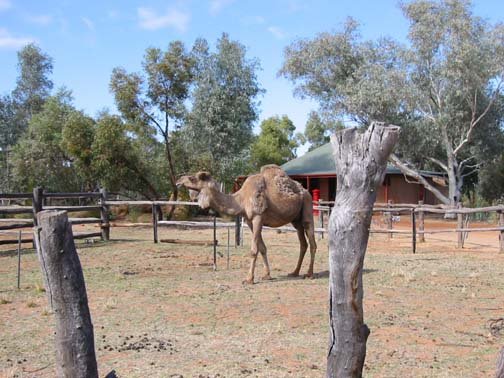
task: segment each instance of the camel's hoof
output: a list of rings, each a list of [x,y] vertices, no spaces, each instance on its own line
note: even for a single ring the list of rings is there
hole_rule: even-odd
[[[287,275],[289,277],[298,277],[299,275],[299,273],[297,272],[292,272]]]
[[[242,284],[245,285],[253,285],[254,283],[253,277],[252,279],[246,279],[242,281]]]
[[[304,277],[304,279],[313,279],[315,278],[314,274],[306,274],[302,277]]]
[[[272,280],[272,277],[268,274],[266,275],[265,275],[260,279],[265,280]]]

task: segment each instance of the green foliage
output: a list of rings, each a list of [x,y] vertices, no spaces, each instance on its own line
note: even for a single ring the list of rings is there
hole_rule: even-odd
[[[246,58],[246,48],[238,42],[230,40],[227,34],[223,34],[221,38],[217,41],[216,52],[210,52],[207,41],[201,39],[196,42],[192,52],[196,63],[196,78],[192,109],[186,126],[183,130],[187,152],[191,151],[192,159],[210,163],[208,167],[217,178],[224,182],[231,182],[239,173],[243,175],[248,155],[248,150],[253,139],[253,122],[257,119],[258,113],[256,99],[262,92],[257,81],[256,72],[260,67],[256,60]]]
[[[295,150],[298,146],[298,143],[294,136],[295,127],[291,120],[285,115],[280,118],[279,116],[270,117],[261,123],[261,131],[253,145],[251,151],[251,159],[253,167],[257,170],[262,166],[268,164],[274,164],[281,165],[290,160],[296,157]]]
[[[53,86],[52,82],[48,77],[52,72],[53,66],[51,57],[44,53],[39,47],[34,44],[28,44],[18,52],[18,69],[19,75],[17,79],[16,87],[12,93],[12,99],[15,110],[15,116],[13,126],[18,137],[25,131],[29,121],[33,115],[42,110],[42,106],[48,97]]]
[[[404,62],[400,59],[405,49],[392,40],[381,39],[376,42],[370,41],[361,42],[356,21],[349,18],[342,32],[334,33],[321,33],[312,40],[297,41],[285,49],[285,61],[280,74],[297,83],[296,94],[302,97],[311,97],[319,102],[323,110],[333,114],[335,118],[351,117],[352,121],[365,125],[374,120],[384,120],[395,119],[401,112],[406,97],[405,89],[402,85],[405,81]]]
[[[40,48],[33,44],[29,44],[23,48],[18,52],[18,69],[19,75],[17,79],[16,87],[10,95],[5,95],[0,97],[0,148],[2,155],[0,160],[1,178],[0,189],[6,193],[13,189],[12,185],[13,179],[12,175],[11,150],[23,133],[27,130],[29,122],[32,116],[41,110],[44,103],[48,97],[53,85],[51,81],[48,77],[52,72],[52,59],[47,55],[42,52]]]
[[[18,138],[18,131],[13,127],[13,123],[15,120],[15,116],[16,114],[11,97],[6,95],[0,97],[0,148],[4,151],[10,146],[14,145]]]
[[[117,106],[121,114],[131,131],[138,139],[133,145],[140,156],[147,154],[160,163],[159,155],[151,155],[154,151],[161,152],[158,148],[148,149],[148,141],[157,148],[156,138],[160,135],[164,144],[164,155],[165,163],[158,165],[166,169],[165,173],[158,172],[166,183],[170,181],[172,190],[176,200],[177,190],[175,185],[176,177],[176,168],[173,157],[173,143],[170,139],[175,127],[180,125],[186,114],[186,101],[189,96],[189,88],[193,78],[194,59],[185,50],[184,46],[180,41],[170,42],[166,52],[156,48],[147,48],[143,63],[144,76],[135,73],[129,74],[122,68],[114,68],[110,83],[110,89],[114,95]],[[162,189],[146,175],[140,174],[138,162],[128,166],[139,175],[138,180],[148,187],[148,191],[153,195]],[[136,160],[130,157],[125,161]]]
[[[495,159],[491,164],[484,165],[486,166],[480,170],[478,193],[484,198],[492,202],[499,201],[501,204],[504,200],[504,194],[503,190],[504,186],[504,153],[503,153]]]
[[[95,121],[81,112],[76,111],[72,111],[63,126],[61,133],[61,148],[67,156],[71,159],[71,163],[76,171],[81,180],[83,189],[93,191],[96,187],[94,173],[92,169],[93,156],[92,147],[94,139],[95,125]]]
[[[339,130],[343,129],[344,125],[341,121],[328,119],[330,120],[323,120],[319,113],[312,111],[309,115],[305,128],[304,135],[305,140],[310,143],[310,151],[327,143],[330,141],[330,135]]]
[[[472,14],[469,0],[449,0],[437,1],[419,0],[401,4],[402,10],[410,23],[409,36],[411,44],[407,47],[389,39],[361,41],[356,21],[350,19],[341,32],[320,34],[314,39],[295,42],[286,49],[285,61],[280,73],[297,84],[296,91],[298,95],[314,98],[320,103],[322,109],[338,118],[347,118],[361,125],[369,125],[371,121],[381,121],[402,126],[401,137],[397,150],[399,155],[420,169],[444,169],[448,177],[450,194],[442,201],[459,198],[465,177],[471,174],[472,166],[483,164],[482,157],[494,156],[502,151],[502,145],[490,142],[503,132],[500,127],[504,113],[496,111],[502,92],[502,82],[504,78],[504,26],[500,24],[493,26]]]
[[[160,171],[166,167],[159,161],[162,156],[160,152],[162,148],[159,143],[151,140],[146,141],[142,138],[132,137],[129,126],[124,123],[120,117],[104,113],[98,119],[92,147],[93,160],[92,165],[93,172],[98,179],[100,186],[105,187],[110,191],[124,191],[154,199],[159,197],[162,190],[166,193],[166,186],[158,181],[164,177]]]
[[[81,183],[76,170],[72,162],[72,158],[63,147],[63,131],[69,120],[84,119],[83,115],[78,113],[70,104],[71,100],[69,92],[61,91],[56,95],[49,98],[43,106],[41,111],[31,118],[27,132],[15,147],[13,153],[12,161],[16,186],[17,190],[29,191],[36,186],[41,186],[50,191],[62,190],[67,191],[81,191]]]

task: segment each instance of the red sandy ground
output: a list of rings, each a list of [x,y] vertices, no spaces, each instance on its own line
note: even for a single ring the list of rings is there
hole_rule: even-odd
[[[314,280],[290,279],[285,275],[294,268],[298,248],[295,234],[270,231],[265,233],[274,279],[249,286],[242,286],[248,264],[249,232],[245,233],[245,247],[230,247],[230,270],[226,269],[227,230],[219,230],[219,246],[218,271],[212,271],[212,247],[152,243],[152,230],[116,228],[111,231],[113,242],[78,243],[95,331],[95,339],[100,377],[114,369],[120,377],[324,377],[328,337],[327,301],[328,287],[327,256],[327,239],[320,240],[316,263],[317,276]],[[493,375],[497,353],[504,340],[501,334],[490,335],[489,320],[504,317],[504,254],[498,253],[498,233],[470,233],[463,250],[456,249],[456,234],[426,235],[427,242],[419,244],[417,254],[411,254],[411,237],[400,235],[388,241],[385,235],[372,235],[365,261],[364,285],[365,322],[371,327],[365,370],[366,377],[487,377]],[[25,250],[22,257],[22,290],[16,290],[16,252],[6,247],[0,254],[0,377],[51,377],[55,376],[53,342],[53,318],[48,307],[36,256],[33,251]],[[192,240],[210,240],[211,230],[189,231],[163,229],[160,236]],[[429,219],[425,229],[454,227],[454,223]],[[407,219],[403,218],[394,228],[408,229]],[[262,265],[259,261],[255,277],[261,277]],[[77,226],[75,232],[88,227]]]

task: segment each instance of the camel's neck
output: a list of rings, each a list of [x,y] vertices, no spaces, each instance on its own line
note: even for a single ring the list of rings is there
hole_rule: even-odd
[[[223,193],[216,189],[210,189],[209,197],[210,207],[220,213],[234,216],[238,215],[242,212],[243,208],[239,202],[237,195],[231,195]]]

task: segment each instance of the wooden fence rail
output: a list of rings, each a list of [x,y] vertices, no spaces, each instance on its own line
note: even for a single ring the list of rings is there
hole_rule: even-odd
[[[459,205],[456,209],[445,205],[425,205],[422,200],[417,204],[411,204],[375,203],[373,210],[373,214],[382,214],[386,224],[387,229],[378,229],[374,228],[370,229],[370,233],[376,233],[387,234],[388,239],[391,239],[393,234],[412,235],[412,249],[414,254],[416,251],[417,242],[425,242],[425,234],[453,233],[457,233],[457,244],[458,248],[463,248],[467,234],[471,232],[499,232],[499,248],[500,252],[504,252],[504,205],[499,205],[476,208],[464,208]],[[455,228],[450,228],[431,230],[425,230],[425,213],[444,215],[455,215],[457,219],[457,224]],[[467,216],[478,213],[496,213],[498,218],[497,225],[488,227],[468,227],[468,218],[464,219],[463,215]],[[403,214],[411,216],[411,230],[393,230],[393,214],[399,215]],[[335,202],[332,201],[318,201],[319,209],[323,212]]]
[[[27,227],[34,227],[37,223],[37,214],[43,210],[65,210],[68,212],[99,211],[101,216],[98,218],[94,217],[78,218],[69,218],[71,224],[100,224],[101,232],[90,232],[74,233],[76,239],[100,237],[104,240],[108,240],[110,226],[108,220],[108,209],[106,203],[106,191],[94,192],[58,193],[54,193],[44,192],[42,188],[38,187],[31,193],[0,193],[0,199],[17,200],[22,200],[31,202],[31,206],[25,205],[4,205],[0,206],[0,215],[27,214],[31,214],[31,219],[13,218],[12,217],[0,219],[0,230],[2,234],[9,234],[8,230],[21,229]],[[49,198],[52,199],[76,199],[80,200],[85,198],[99,200],[96,205],[77,206],[71,205],[45,206],[45,200]],[[17,244],[18,240],[10,239],[6,239],[0,240],[0,244]],[[23,243],[32,242],[31,233],[29,231],[30,238],[25,237],[21,238]]]
[[[243,225],[238,219],[234,222],[207,222],[165,221],[161,220],[161,206],[198,206],[196,202],[159,200],[154,201],[138,200],[109,200],[106,189],[102,189],[98,192],[54,193],[45,192],[40,188],[35,188],[32,193],[0,193],[0,199],[32,201],[32,206],[22,205],[0,206],[0,215],[31,214],[33,219],[9,218],[0,219],[0,232],[19,229],[36,225],[36,214],[43,210],[65,210],[69,212],[100,211],[100,217],[74,218],[68,220],[73,224],[100,224],[100,232],[91,232],[78,234],[78,238],[95,237],[101,236],[102,240],[109,240],[110,234],[109,209],[114,206],[150,206],[152,210],[152,223],[140,224],[135,225],[153,226],[153,242],[158,243],[158,228],[164,226],[172,226],[177,225],[185,227],[228,228],[235,228],[235,245],[240,245]],[[380,229],[372,228],[369,232],[386,234],[390,240],[394,234],[410,234],[412,238],[412,248],[415,253],[417,242],[424,242],[426,234],[433,234],[454,232],[458,234],[458,247],[463,248],[464,240],[469,232],[499,232],[499,250],[504,253],[504,205],[490,206],[478,208],[450,208],[444,205],[427,205],[420,201],[418,204],[410,204],[376,203],[373,212],[377,214],[382,214],[386,224],[386,229]],[[427,213],[434,214],[453,215],[458,217],[457,226],[452,229],[425,230],[425,217]],[[497,213],[498,225],[490,227],[468,227],[467,215],[479,213],[493,213]],[[324,218],[329,219],[329,214],[334,201],[322,201],[314,202],[314,210],[319,210],[319,222],[315,230],[322,239],[327,231],[324,224]],[[96,200],[96,204],[90,205],[59,205],[44,206],[45,199],[87,199]],[[393,230],[393,215],[405,214],[411,216],[412,230]],[[287,232],[295,232],[295,228],[286,226],[276,229]],[[17,240],[3,240],[0,244],[16,244]],[[464,214],[466,218],[464,223]]]

